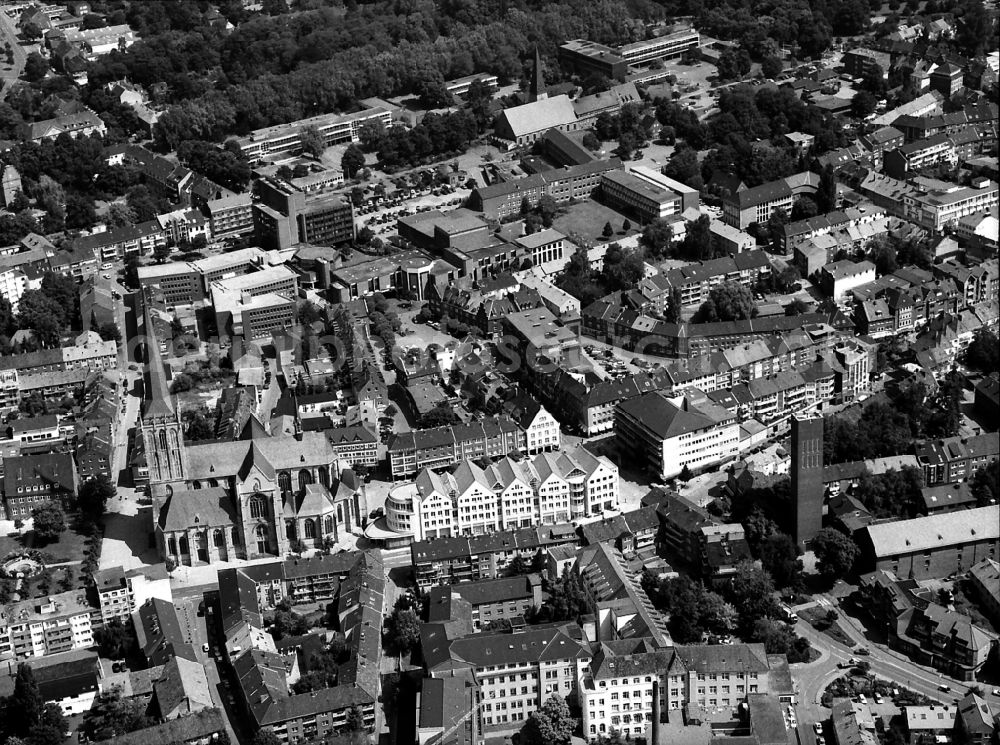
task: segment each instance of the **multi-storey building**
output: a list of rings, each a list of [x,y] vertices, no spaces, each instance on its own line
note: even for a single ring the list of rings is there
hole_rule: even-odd
[[[549,195],[558,203],[564,203],[574,199],[588,199],[600,187],[603,174],[621,169],[621,161],[616,157],[553,170],[510,181],[505,181],[474,189],[470,197],[470,208],[483,212],[488,218],[497,219],[519,214],[523,200],[527,199],[530,205],[535,206],[543,195]]]
[[[973,509],[869,525],[860,533],[863,559],[873,571],[886,570],[898,576],[908,577],[919,580],[945,577],[957,572],[962,573],[983,559],[997,559],[1000,545],[1000,506],[993,505]]]
[[[482,579],[493,579],[504,576],[511,561],[517,556],[531,563],[540,552],[559,546],[575,546],[579,540],[574,525],[566,523],[469,537],[443,538],[412,543],[410,549],[417,587],[422,591],[434,585]]]
[[[591,653],[577,626],[531,627],[513,632],[478,634],[448,641],[442,625],[429,625],[424,632],[425,665],[431,678],[454,677],[456,668],[472,670],[481,692],[483,722],[486,733],[510,728],[525,720],[553,694],[568,697],[575,693],[585,665],[590,661]]]
[[[513,421],[504,416],[471,424],[440,427],[395,434],[387,445],[390,471],[394,479],[404,478],[415,474],[425,468],[438,468],[452,465],[464,459],[472,459],[488,456],[492,458],[502,457],[515,450],[524,451],[527,445],[526,433]]]
[[[8,605],[0,617],[0,654],[9,655],[18,660],[86,648],[94,645],[92,624],[99,619],[98,611],[90,606],[84,593],[78,589],[39,599],[29,599]]]
[[[726,282],[735,282],[752,289],[758,282],[770,276],[771,272],[771,264],[765,252],[754,250],[728,257],[723,257],[688,265],[667,271],[664,276],[668,285],[680,291],[682,305],[700,304],[707,300],[712,289]]]
[[[17,313],[19,301],[25,290],[30,289],[37,289],[40,285],[40,279],[32,279],[18,267],[5,267],[0,264],[0,297],[5,297],[10,304],[12,312]]]
[[[581,75],[594,74],[600,75],[612,80],[624,80],[628,71],[628,64],[613,48],[592,41],[581,39],[575,39],[566,42],[559,47],[558,52],[559,61],[566,69],[574,71]]]
[[[615,414],[615,438],[621,452],[630,452],[648,468],[662,478],[671,478],[680,474],[685,467],[692,471],[723,463],[738,456],[740,437],[736,414],[707,401],[696,406],[683,397],[673,400],[658,392],[630,398],[617,406]]]
[[[212,238],[217,240],[221,238],[252,233],[254,228],[252,202],[252,197],[250,193],[243,193],[208,201],[205,206],[204,210],[208,219]]]
[[[653,646],[661,647],[671,644],[666,617],[655,608],[640,583],[640,574],[631,568],[623,552],[609,543],[602,542],[590,545],[580,551],[572,570],[583,586],[593,620],[587,623],[589,637],[604,640],[634,637],[648,637]]]
[[[915,443],[915,451],[919,466],[923,472],[923,479],[926,486],[960,482],[971,478],[977,469],[987,466],[995,465],[1000,454],[1000,445],[995,434],[988,433],[967,437],[958,436]]]
[[[844,300],[849,293],[856,288],[875,281],[875,265],[868,261],[854,262],[848,259],[827,264],[820,272],[820,284],[825,294],[838,302]]]
[[[384,569],[376,554],[358,552],[321,557],[301,574],[296,571],[301,564],[287,561],[283,571],[292,573],[289,599],[295,602],[330,598],[350,653],[349,659],[339,666],[337,685],[297,694],[292,687],[299,677],[298,664],[286,665],[286,657],[279,654],[272,637],[264,631],[263,612],[275,597],[270,591],[278,582],[274,563],[265,574],[247,572],[253,567],[220,572],[220,621],[226,642],[225,653],[231,662],[237,679],[237,691],[252,730],[267,728],[284,744],[334,735],[346,731],[350,710],[360,711],[364,730],[370,730],[375,721],[375,702],[378,694],[381,647],[379,629],[384,609]],[[295,592],[294,583],[307,573],[320,586],[304,594]],[[262,603],[262,589],[266,594]]]
[[[768,656],[760,644],[678,646],[650,649],[647,640],[640,638],[600,643],[584,669],[579,687],[584,737],[593,741],[613,731],[640,737],[650,721],[659,720],[690,704],[709,709],[736,709],[755,693],[786,693],[771,681],[772,666],[780,667],[783,656]],[[654,710],[654,703],[658,703],[659,711]]]
[[[445,87],[450,95],[460,97],[465,96],[468,92],[473,83],[480,83],[486,90],[493,91],[498,87],[498,80],[496,76],[488,73],[476,73],[474,74],[451,80],[445,82]]]
[[[907,219],[939,234],[944,228],[958,223],[961,218],[977,213],[990,211],[996,208],[1000,191],[997,182],[982,178],[978,178],[968,187],[947,184],[922,186],[903,196],[903,211]]]
[[[683,211],[682,195],[652,180],[642,178],[634,172],[617,170],[604,173],[601,182],[601,195],[609,205],[633,214],[643,223],[677,214]]]
[[[503,403],[503,411],[509,416],[516,421],[525,433],[526,439],[526,453],[531,455],[560,449],[560,424],[536,399],[526,392],[519,393]]]
[[[115,619],[127,624],[136,607],[133,583],[134,577],[126,574],[123,568],[119,566],[95,572],[93,577],[95,588],[98,598],[101,619],[105,625]]]
[[[299,243],[311,243],[319,245],[334,245],[353,240],[355,236],[353,205],[351,201],[335,194],[311,193],[302,190],[287,182],[272,178],[258,180],[257,191],[260,201],[254,204],[254,221],[256,237],[266,249],[284,249]]]
[[[543,601],[541,577],[538,573],[519,576],[459,583],[451,585],[434,587],[429,591],[428,610],[428,623],[443,622],[451,618],[452,599],[459,598],[471,606],[471,617],[474,629],[480,631],[499,621],[523,618],[530,609],[540,607]]]
[[[215,312],[217,328],[220,334],[228,336],[241,335],[247,340],[267,337],[276,329],[294,325],[297,294],[297,274],[286,266],[280,265],[229,278],[212,281],[209,289]]]
[[[916,593],[920,586],[912,579],[899,580],[892,572],[881,570],[863,576],[861,582],[861,595],[874,620],[883,625],[891,646],[902,651],[919,663],[933,667],[961,680],[974,680],[1000,641],[1000,637],[991,631],[976,624],[969,616],[955,610],[950,610]]]
[[[498,530],[507,530],[539,524],[552,524],[600,514],[618,508],[618,468],[603,456],[595,456],[582,447],[571,453],[540,454],[529,460],[516,461],[505,458],[484,468],[471,461],[464,461],[452,473],[438,473],[428,468],[421,471],[413,483],[395,488],[387,501],[387,524],[402,535],[410,535],[416,541],[464,535],[483,535]]]
[[[72,454],[52,452],[4,458],[3,468],[3,498],[7,520],[28,520],[33,509],[53,503],[62,504],[75,497],[79,484],[78,474]]]
[[[326,114],[300,120],[287,124],[258,129],[243,137],[237,139],[240,148],[251,164],[257,163],[271,156],[280,155],[293,155],[302,151],[301,137],[303,130],[314,129],[323,137],[324,143],[328,147],[339,143],[358,142],[362,127],[369,123],[376,122],[387,128],[391,125],[391,112],[382,108],[370,108],[351,114]]]
[[[620,47],[617,53],[628,65],[640,65],[662,59],[679,57],[687,52],[695,50],[700,46],[700,35],[694,28],[687,28],[681,30],[648,39],[630,43]]]
[[[934,265],[933,270],[936,275],[953,280],[958,288],[966,306],[971,306],[981,303],[996,303],[1000,292],[1000,270],[996,260],[986,261],[980,264],[970,266],[966,266],[953,259]]]
[[[0,371],[16,370],[21,375],[82,369],[90,371],[101,371],[118,367],[117,354],[117,344],[113,341],[103,341],[95,342],[86,335],[80,335],[75,345],[0,357]]]
[[[943,163],[953,165],[958,161],[954,142],[948,135],[941,133],[926,139],[906,144],[885,153],[883,157],[884,171],[893,178],[902,179],[914,171]]]

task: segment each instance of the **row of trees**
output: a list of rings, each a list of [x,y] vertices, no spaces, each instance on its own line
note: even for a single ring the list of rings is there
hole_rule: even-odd
[[[19,663],[15,677],[13,693],[0,700],[0,740],[7,745],[57,745],[63,741],[67,723],[58,704],[46,703],[42,697],[30,666],[26,663]]]
[[[11,336],[18,329],[33,330],[40,345],[46,347],[57,347],[63,335],[78,327],[80,318],[78,290],[71,276],[47,271],[43,276],[39,289],[29,289],[22,294],[17,315],[13,313],[9,301],[0,295],[0,338]]]
[[[523,59],[535,43],[549,53],[567,38],[583,37],[615,43],[636,40],[645,34],[641,24],[620,22],[634,15],[624,3],[614,0],[593,3],[570,0],[534,8],[529,12],[476,2],[438,6],[425,0],[402,6],[394,2],[371,3],[329,22],[323,10],[245,23],[227,38],[204,27],[190,31],[170,30],[145,38],[123,53],[113,52],[94,64],[89,72],[94,87],[124,77],[148,86],[165,80],[173,106],[159,122],[157,136],[162,145],[173,148],[186,139],[220,140],[226,135],[335,110],[350,110],[361,98],[419,92],[429,84],[477,72],[492,72],[506,82],[523,76]],[[643,11],[646,16],[661,16],[658,7],[648,3]],[[209,74],[221,69],[221,82]]]

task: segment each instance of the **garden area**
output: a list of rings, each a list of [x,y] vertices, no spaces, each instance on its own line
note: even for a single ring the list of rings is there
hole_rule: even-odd
[[[800,618],[808,623],[815,629],[824,633],[839,643],[849,648],[854,647],[854,642],[844,631],[839,623],[839,615],[837,611],[832,609],[824,609],[820,607],[811,607],[798,612]]]

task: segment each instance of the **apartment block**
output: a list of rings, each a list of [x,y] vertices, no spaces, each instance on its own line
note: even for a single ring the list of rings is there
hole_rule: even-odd
[[[94,645],[92,626],[96,619],[97,611],[88,604],[85,594],[78,589],[39,599],[31,599],[9,604],[5,609],[0,622],[0,653],[20,660],[90,647]]]
[[[924,485],[928,486],[965,481],[971,478],[977,469],[987,466],[995,466],[1000,452],[1000,444],[995,434],[988,433],[967,437],[958,436],[937,440],[923,441],[915,444],[915,451],[918,463],[923,473]]]
[[[771,276],[771,264],[765,251],[753,250],[743,253],[688,265],[667,271],[663,276],[669,286],[680,290],[682,305],[699,305],[709,298],[711,290],[726,282],[735,282],[752,289],[759,281]]]
[[[914,171],[943,163],[953,165],[958,162],[955,146],[950,137],[945,134],[938,134],[926,139],[910,143],[885,153],[883,157],[883,165],[885,173],[894,178],[902,179]]]
[[[507,633],[476,634],[452,640],[446,638],[442,624],[427,624],[422,632],[425,663],[428,676],[432,678],[454,677],[456,670],[466,669],[473,673],[480,689],[484,730],[487,734],[516,726],[525,720],[553,694],[568,697],[575,693],[585,665],[590,659],[591,653],[577,626],[531,627]]]
[[[630,736],[643,736],[650,721],[664,719],[689,704],[711,710],[732,710],[745,703],[750,695],[760,693],[783,693],[784,685],[772,683],[772,663],[777,669],[782,667],[780,658],[767,655],[760,644],[674,646],[651,650],[646,640],[640,638],[600,643],[584,670],[579,692],[584,736],[592,742],[614,730]]]
[[[410,549],[417,587],[422,591],[434,585],[503,577],[511,561],[517,556],[530,563],[538,554],[559,546],[575,546],[579,541],[575,527],[570,523],[497,532],[481,536],[433,539],[429,541],[412,542]]]
[[[527,443],[525,432],[514,421],[506,417],[499,417],[465,425],[459,425],[427,429],[395,434],[387,444],[387,455],[393,480],[415,475],[424,468],[438,468],[453,465],[464,459],[473,459],[485,456],[496,458],[502,457],[515,450],[525,450]]]
[[[252,195],[248,193],[243,193],[208,201],[204,207],[204,211],[209,221],[209,225],[212,238],[216,240],[228,237],[249,234],[254,230],[252,202]]]
[[[448,621],[451,617],[452,600],[458,598],[470,605],[473,628],[479,631],[498,621],[522,619],[531,608],[541,606],[543,601],[541,576],[537,574],[467,582],[430,588],[428,604],[428,621],[432,623]]]
[[[105,625],[114,620],[127,624],[136,608],[135,594],[133,583],[135,578],[127,574],[121,566],[95,572],[93,578],[99,604],[101,620]]]

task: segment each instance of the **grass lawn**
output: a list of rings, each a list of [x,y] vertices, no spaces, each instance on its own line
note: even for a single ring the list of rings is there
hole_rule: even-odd
[[[42,544],[36,540],[33,532],[29,531],[21,535],[0,536],[0,558],[13,551],[29,548],[37,550],[43,554],[50,563],[82,562],[86,548],[86,536],[76,531],[78,527],[73,515],[67,514],[67,530],[62,533],[57,541]]]
[[[638,221],[593,200],[572,204],[563,207],[553,221],[553,227],[564,235],[577,234],[596,243],[603,243],[609,240],[603,237],[604,227],[609,221],[615,233],[611,240],[617,240],[628,235],[633,235],[640,232]],[[625,219],[631,223],[631,229],[626,233],[620,233]]]

